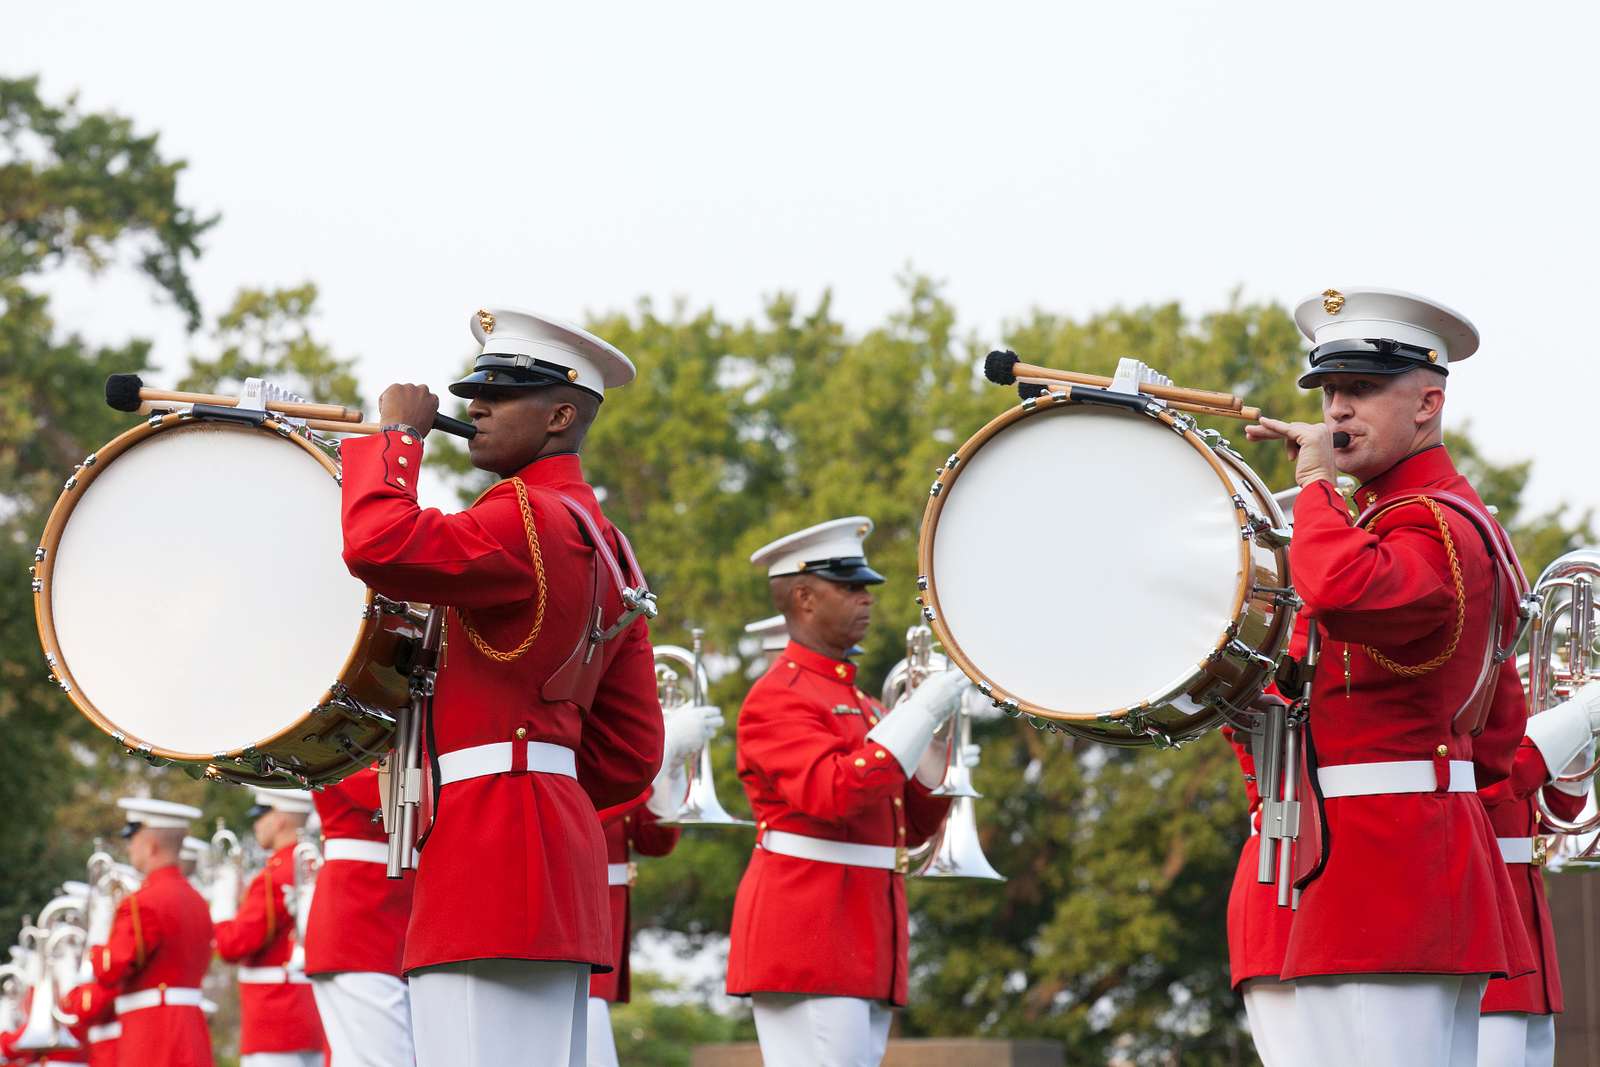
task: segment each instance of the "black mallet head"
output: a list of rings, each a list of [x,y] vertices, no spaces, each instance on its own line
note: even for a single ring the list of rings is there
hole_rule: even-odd
[[[141,404],[139,394],[143,386],[142,380],[137,374],[111,374],[106,381],[105,392],[107,404],[114,409],[127,412],[136,412]]]
[[[1011,385],[1016,381],[1014,368],[1020,359],[1014,352],[1007,350],[993,350],[985,358],[984,372],[987,379],[996,384]]]

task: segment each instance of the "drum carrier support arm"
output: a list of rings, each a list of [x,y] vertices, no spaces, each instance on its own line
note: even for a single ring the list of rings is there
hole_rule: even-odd
[[[401,879],[405,870],[414,868],[418,809],[423,796],[422,745],[421,731],[432,700],[446,607],[435,605],[429,611],[421,641],[413,652],[409,683],[410,701],[398,711],[394,746],[379,764],[379,780],[382,787],[382,819],[388,840],[387,877]]]

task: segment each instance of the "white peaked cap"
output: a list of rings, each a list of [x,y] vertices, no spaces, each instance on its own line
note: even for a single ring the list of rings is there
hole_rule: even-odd
[[[152,798],[128,797],[117,800],[118,807],[125,812],[127,822],[155,829],[187,829],[193,821],[202,815],[200,809],[187,805]]]
[[[182,842],[181,851],[185,854],[198,856],[209,850],[209,843],[199,838],[192,836],[186,836]]]
[[[294,789],[270,789],[254,786],[250,786],[257,807],[263,807],[292,814],[310,814],[314,808],[310,792]]]
[[[761,649],[768,652],[781,651],[787,646],[788,639],[787,622],[784,616],[778,615],[747,624],[743,632],[759,639]]]
[[[537,384],[541,381],[564,381],[603,397],[606,390],[624,386],[635,378],[635,365],[619,349],[580,327],[529,311],[505,307],[480,308],[469,317],[471,332],[481,349],[472,374],[450,388],[459,395],[471,395],[456,386],[504,385],[509,386]]]
[[[1479,331],[1465,316],[1433,300],[1399,290],[1371,287],[1359,287],[1343,289],[1330,289],[1303,298],[1295,309],[1295,322],[1314,346],[1345,339],[1378,339],[1393,340],[1437,353],[1438,368],[1469,358],[1479,347]]]
[[[752,564],[766,567],[769,578],[808,572],[835,581],[877,583],[884,579],[866,565],[864,541],[874,529],[873,521],[865,516],[859,515],[822,522],[778,539],[757,550],[750,558]]]

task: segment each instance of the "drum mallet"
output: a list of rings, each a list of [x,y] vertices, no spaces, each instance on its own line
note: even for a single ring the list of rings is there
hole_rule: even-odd
[[[1079,372],[1060,370],[1021,362],[1015,353],[1007,350],[996,350],[989,353],[985,361],[985,375],[990,381],[1004,385],[1011,385],[1019,378],[1030,377],[1105,388],[1113,384],[1113,378]],[[1233,394],[1150,383],[1139,383],[1139,392],[1167,401],[1188,403],[1209,408],[1242,411],[1242,400]]]
[[[1260,409],[1246,406],[1237,410],[1175,400],[1161,400],[1167,407],[1196,415],[1252,421],[1260,418]],[[1067,381],[1056,377],[1041,377],[1030,375],[1023,375],[1015,379],[1020,386],[1035,386],[1042,390],[1070,388],[1084,383]]]
[[[138,374],[112,374],[106,381],[106,401],[111,408],[131,413],[140,411],[142,405],[207,405],[225,407],[237,407],[239,399],[222,395],[171,391],[146,388]],[[379,432],[380,427],[362,422],[362,413],[338,405],[269,401],[264,405],[267,411],[307,421],[308,427],[321,431],[368,434]],[[464,438],[470,438],[478,432],[471,423],[436,413],[431,428]]]

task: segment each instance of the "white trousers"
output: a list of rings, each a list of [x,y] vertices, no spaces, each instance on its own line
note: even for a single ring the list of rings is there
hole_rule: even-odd
[[[1295,1014],[1302,1047],[1298,1062],[1308,1067],[1471,1067],[1477,1066],[1478,1010],[1486,982],[1486,976],[1406,975],[1363,974],[1305,978],[1295,980]]]
[[[1300,1062],[1304,1043],[1300,1040],[1297,1028],[1294,985],[1271,978],[1254,978],[1243,983],[1243,998],[1250,1029],[1258,1056],[1265,1067],[1290,1067]]]
[[[1553,1067],[1555,1054],[1554,1016],[1550,1015],[1535,1015],[1520,1013],[1495,1013],[1480,1016],[1479,1026],[1478,1067]]]
[[[586,1008],[590,970],[587,964],[491,959],[436,966],[410,975],[411,1012],[417,1067],[586,1067]]]
[[[757,993],[752,996],[754,1021],[765,1067],[878,1067],[885,1053],[893,1011],[886,1003],[857,998],[770,993]]]
[[[314,976],[312,980],[313,991],[331,1053],[331,1067],[412,1067],[414,1060],[407,986],[403,979],[386,974],[363,972],[343,972]]]
[[[240,1067],[322,1067],[325,1058],[321,1052],[306,1051],[294,1052],[261,1052],[244,1055],[240,1060]]]
[[[610,1018],[609,1003],[605,999],[591,996],[588,1000],[587,1055],[587,1067],[620,1067]]]

